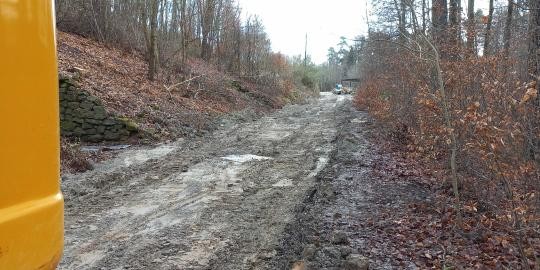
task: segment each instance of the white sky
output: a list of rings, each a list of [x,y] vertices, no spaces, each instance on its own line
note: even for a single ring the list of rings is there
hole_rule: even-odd
[[[261,19],[271,40],[273,50],[290,56],[304,53],[305,34],[308,33],[308,53],[316,64],[324,63],[329,48],[336,45],[342,35],[352,40],[356,36],[367,33],[366,14],[366,2],[371,4],[371,0],[238,0],[243,12],[244,17],[251,15],[258,15]],[[487,11],[488,0],[476,0],[476,9],[481,8]],[[465,11],[467,2],[463,1],[463,7]]]
[[[308,34],[308,53],[315,63],[323,63],[326,59],[328,48],[336,45],[339,41],[340,36],[345,36],[349,38],[353,38],[358,35],[367,32],[367,27],[365,23],[365,0],[246,0],[238,0],[245,16],[249,14],[256,14],[261,18],[272,43],[272,47],[275,52],[280,52],[286,55],[293,55],[304,54],[305,35]]]

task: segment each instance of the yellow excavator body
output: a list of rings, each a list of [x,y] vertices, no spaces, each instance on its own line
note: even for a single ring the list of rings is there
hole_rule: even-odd
[[[55,37],[54,7],[53,0],[0,0],[0,197],[0,270],[37,269],[55,269],[61,257],[63,248],[63,198],[60,191],[59,174],[59,135],[58,82]]]

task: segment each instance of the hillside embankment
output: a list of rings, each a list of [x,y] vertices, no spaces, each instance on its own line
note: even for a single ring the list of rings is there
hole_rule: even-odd
[[[147,80],[147,63],[141,54],[113,47],[70,33],[58,32],[58,49],[59,71],[61,78],[68,78],[77,86],[61,88],[60,98],[73,96],[69,89],[73,88],[77,95],[84,92],[85,100],[89,96],[94,106],[98,106],[100,118],[96,119],[93,109],[88,110],[92,115],[89,123],[78,114],[72,114],[79,109],[70,108],[68,102],[62,103],[62,157],[64,171],[83,171],[92,167],[92,163],[107,158],[111,154],[98,151],[83,153],[78,150],[81,144],[95,143],[108,144],[151,144],[174,141],[179,138],[192,138],[201,136],[216,128],[217,119],[224,117],[256,118],[288,103],[298,101],[313,94],[292,89],[283,85],[266,85],[244,78],[227,74],[219,70],[214,66],[198,59],[188,59],[185,67],[181,70],[164,67],[155,81]],[[110,127],[101,122],[108,118],[118,126],[113,129],[102,131],[96,128]]]

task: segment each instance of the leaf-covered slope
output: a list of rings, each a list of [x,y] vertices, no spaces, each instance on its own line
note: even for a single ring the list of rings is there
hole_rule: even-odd
[[[257,111],[265,111],[280,107],[282,103],[281,98],[285,94],[281,90],[250,83],[220,72],[213,66],[197,59],[189,59],[181,73],[176,69],[163,68],[157,80],[153,82],[147,79],[147,64],[143,56],[136,52],[130,52],[107,46],[99,42],[76,35],[58,31],[58,56],[60,72],[73,74],[78,72],[82,75],[79,81],[82,88],[101,99],[108,111],[134,120],[143,129],[151,132],[161,139],[166,139],[182,136],[199,129],[205,129],[211,119],[222,114],[251,108]],[[167,90],[170,86],[186,81],[177,87]]]

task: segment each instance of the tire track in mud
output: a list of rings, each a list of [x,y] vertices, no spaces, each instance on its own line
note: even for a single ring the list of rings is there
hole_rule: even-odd
[[[315,270],[362,269],[420,269],[414,263],[413,258],[395,256],[399,238],[381,237],[376,224],[387,224],[391,227],[405,212],[409,204],[429,201],[429,190],[425,187],[408,180],[396,181],[390,179],[387,175],[378,173],[375,168],[380,154],[378,147],[373,141],[377,134],[371,118],[366,112],[359,111],[350,106],[338,106],[336,114],[337,133],[329,163],[316,177],[316,182],[295,209],[295,217],[282,232],[276,254],[264,262],[258,269],[292,269],[293,265],[302,265],[303,269]],[[385,213],[392,213],[389,218]]]
[[[174,150],[146,161],[115,169],[115,164],[126,164],[117,160],[99,170],[77,175],[71,175],[63,179],[63,189],[66,196],[66,239],[64,256],[59,269],[264,269],[266,262],[277,254],[280,240],[286,227],[295,217],[295,210],[314,187],[316,175],[325,168],[335,147],[336,125],[336,111],[343,106],[350,106],[350,101],[343,96],[323,95],[318,102],[289,106],[258,121],[228,125],[208,136],[194,141],[181,141],[171,145]]]

